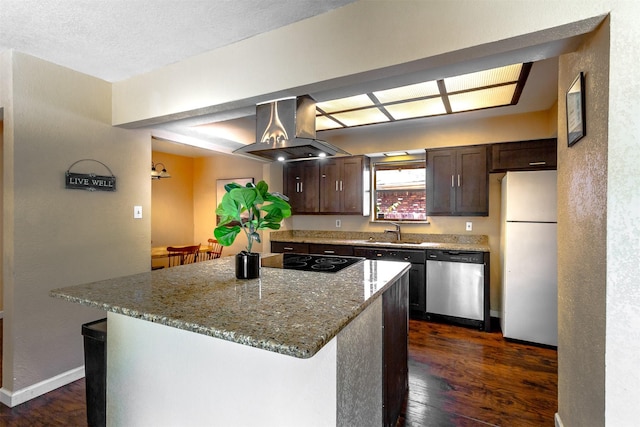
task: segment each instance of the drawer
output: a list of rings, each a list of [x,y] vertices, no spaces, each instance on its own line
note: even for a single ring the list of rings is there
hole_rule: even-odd
[[[271,252],[276,253],[284,253],[288,252],[297,253],[301,253],[305,254],[309,253],[309,244],[305,243],[278,242],[271,242]]]
[[[309,244],[309,253],[312,254],[337,255],[348,256],[353,256],[353,246],[340,245],[320,244]]]
[[[354,255],[364,257],[368,259],[393,260],[409,262],[413,264],[424,264],[426,259],[426,250],[415,250],[401,249],[381,248],[356,247],[354,250]]]

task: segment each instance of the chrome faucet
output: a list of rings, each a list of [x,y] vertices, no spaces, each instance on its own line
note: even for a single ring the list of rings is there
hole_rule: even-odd
[[[385,228],[384,233],[394,233],[396,236],[396,240],[399,241],[401,240],[401,228],[400,224],[391,222],[390,224],[394,225],[395,227],[395,229],[386,229]]]

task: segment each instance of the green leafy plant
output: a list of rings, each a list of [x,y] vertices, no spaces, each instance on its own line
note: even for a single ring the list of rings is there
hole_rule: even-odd
[[[220,216],[220,222],[214,230],[214,235],[220,244],[224,246],[231,246],[242,230],[247,238],[246,252],[251,254],[253,242],[260,242],[259,230],[269,229],[276,230],[280,229],[282,220],[291,216],[291,207],[288,202],[288,198],[280,193],[269,193],[267,182],[261,181],[256,184],[248,183],[243,187],[235,182],[225,185],[226,193],[216,210],[216,214]],[[248,212],[248,217],[242,215]]]

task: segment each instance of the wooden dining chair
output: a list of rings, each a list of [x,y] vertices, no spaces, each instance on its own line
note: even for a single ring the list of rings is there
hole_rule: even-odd
[[[200,244],[196,245],[187,246],[179,247],[174,247],[170,246],[166,248],[169,254],[169,267],[171,267],[193,263],[197,261],[198,259]]]
[[[222,253],[223,247],[216,239],[209,238],[208,241],[208,248],[203,259],[208,260],[219,258],[220,258]]]

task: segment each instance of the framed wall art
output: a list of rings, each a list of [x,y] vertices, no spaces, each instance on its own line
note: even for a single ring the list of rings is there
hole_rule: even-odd
[[[573,81],[566,94],[567,133],[568,147],[573,145],[586,135],[585,89],[584,80],[584,73],[580,72],[578,76]]]

